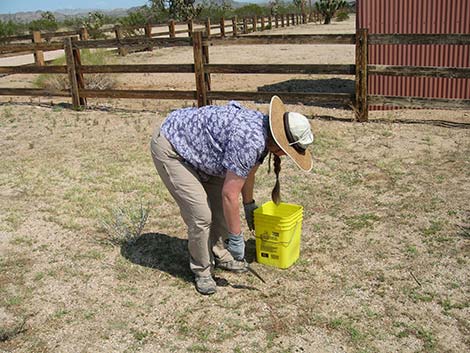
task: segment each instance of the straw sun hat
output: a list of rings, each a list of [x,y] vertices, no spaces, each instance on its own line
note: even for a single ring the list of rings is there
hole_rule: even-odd
[[[309,121],[304,115],[294,112],[287,112],[283,103],[278,96],[273,96],[270,103],[269,112],[269,122],[271,134],[277,145],[304,171],[310,171],[312,168],[312,157],[310,153],[306,148],[313,143],[314,137],[312,133]]]

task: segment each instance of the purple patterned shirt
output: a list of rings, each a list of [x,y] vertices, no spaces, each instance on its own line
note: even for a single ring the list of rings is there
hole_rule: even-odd
[[[262,162],[266,154],[267,124],[267,117],[260,112],[244,108],[237,102],[231,101],[225,106],[206,106],[199,108],[186,108],[177,110],[170,113],[161,126],[161,132],[168,140],[180,156],[198,171],[208,175],[224,177],[228,169],[240,177],[246,178],[254,165]]]

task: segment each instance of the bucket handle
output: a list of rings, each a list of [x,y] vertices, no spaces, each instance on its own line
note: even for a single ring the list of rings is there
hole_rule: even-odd
[[[302,220],[300,220],[296,222],[296,225],[288,242],[281,242],[269,240],[264,239],[260,236],[256,236],[255,234],[255,238],[261,239],[264,242],[266,242],[280,244],[284,247],[288,247],[291,243],[293,240],[293,238],[297,229],[298,225],[301,224]]]

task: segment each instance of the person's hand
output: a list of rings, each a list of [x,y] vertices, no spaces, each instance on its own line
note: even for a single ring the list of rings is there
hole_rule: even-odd
[[[254,200],[250,203],[242,205],[244,206],[245,218],[248,226],[250,230],[254,230],[254,209],[255,211],[258,207],[255,202]]]
[[[245,244],[244,240],[243,233],[237,234],[232,234],[230,232],[226,241],[227,246],[227,250],[231,253],[235,260],[240,261],[244,260],[245,254]]]

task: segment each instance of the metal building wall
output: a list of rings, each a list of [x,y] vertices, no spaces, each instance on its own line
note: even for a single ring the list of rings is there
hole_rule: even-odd
[[[461,33],[470,34],[470,0],[357,0],[356,28],[369,28],[369,33],[380,34],[442,34]],[[470,46],[444,45],[369,45],[369,64],[388,65],[432,66],[455,67],[470,67]],[[470,79],[458,79],[415,77],[395,77],[375,75],[368,78],[368,94],[438,98],[451,98],[470,99]]]

